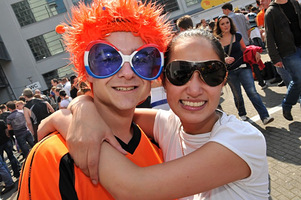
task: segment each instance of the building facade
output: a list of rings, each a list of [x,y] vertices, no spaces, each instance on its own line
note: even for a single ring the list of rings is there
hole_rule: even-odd
[[[50,81],[53,78],[57,78],[68,77],[73,74],[72,65],[69,65],[68,55],[65,51],[60,35],[55,32],[55,27],[62,22],[65,21],[72,6],[76,6],[79,0],[0,0],[0,103],[4,103],[10,100],[18,99],[24,88],[29,87],[33,89],[39,88],[42,91],[48,91],[51,86]],[[164,9],[168,16],[171,20],[176,19],[186,14],[191,15],[195,24],[199,22],[201,18],[212,19],[222,14],[221,5],[226,2],[230,2],[237,7],[241,7],[251,3],[246,0],[236,0],[232,1],[228,0],[152,0],[165,5]],[[83,0],[88,4],[93,0]],[[140,0],[143,2],[150,0]]]

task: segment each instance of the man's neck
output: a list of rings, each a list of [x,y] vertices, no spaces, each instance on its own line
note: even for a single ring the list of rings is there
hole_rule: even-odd
[[[28,102],[34,98],[35,97],[30,97],[32,98],[27,98],[26,101]]]
[[[97,105],[97,103],[95,103],[96,106],[99,113],[106,124],[110,127],[112,132],[116,136],[126,144],[132,139],[133,133],[131,129],[132,122],[134,113],[134,109],[130,110],[121,111],[113,110],[113,109],[103,105]]]

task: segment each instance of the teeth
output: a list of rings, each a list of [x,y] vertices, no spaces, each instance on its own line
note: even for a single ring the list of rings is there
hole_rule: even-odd
[[[134,87],[116,87],[117,90],[122,91],[129,91],[134,89]]]
[[[204,101],[200,102],[194,102],[186,101],[182,101],[183,104],[187,106],[198,107],[199,107],[205,104],[205,102]]]

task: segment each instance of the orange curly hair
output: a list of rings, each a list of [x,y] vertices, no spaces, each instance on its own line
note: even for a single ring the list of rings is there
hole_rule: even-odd
[[[67,50],[70,54],[70,60],[74,65],[78,74],[78,77],[84,81],[86,80],[86,73],[84,63],[84,53],[86,48],[91,41],[103,39],[113,32],[123,31],[128,32],[132,32],[135,36],[139,36],[146,44],[151,43],[159,45],[161,51],[165,52],[168,44],[172,37],[172,29],[171,25],[167,20],[165,15],[162,15],[163,8],[152,3],[144,4],[136,0],[95,0],[90,6],[86,6],[82,1],[79,5],[72,8],[70,22],[63,24],[65,32],[63,36],[64,41]]]

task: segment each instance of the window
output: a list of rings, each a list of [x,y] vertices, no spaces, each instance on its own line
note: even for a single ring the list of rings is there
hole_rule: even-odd
[[[81,1],[85,1],[84,2],[86,5],[91,3],[93,1],[91,0],[72,0],[72,1],[74,5],[79,5],[77,4]]]
[[[19,22],[20,26],[23,26],[37,22],[51,17],[66,12],[66,8],[63,2],[63,0],[24,0],[11,5],[13,9],[13,10]]]
[[[4,60],[11,60],[6,48],[4,42],[3,43],[2,39],[0,35],[0,61],[1,59]]]
[[[27,40],[27,41],[36,60],[38,61],[46,58],[63,52],[64,50],[64,44],[63,46],[61,39],[60,41],[61,36],[54,31],[38,36]]]
[[[177,0],[142,0],[143,3],[148,2],[156,2],[154,3],[159,4],[164,6],[163,9],[164,7],[164,12],[168,12],[169,13],[173,11],[179,10],[179,6]]]
[[[202,0],[185,0],[186,4],[187,7],[192,6],[196,4],[200,4]]]
[[[67,65],[57,69],[44,74],[43,73],[43,77],[46,83],[48,88],[51,88],[51,81],[53,78],[57,78],[70,77],[70,76],[75,74],[74,69],[73,71],[74,65],[70,64],[71,65]]]
[[[5,82],[6,78],[2,68],[1,63],[0,65],[0,88],[3,88],[7,87],[6,80]]]

